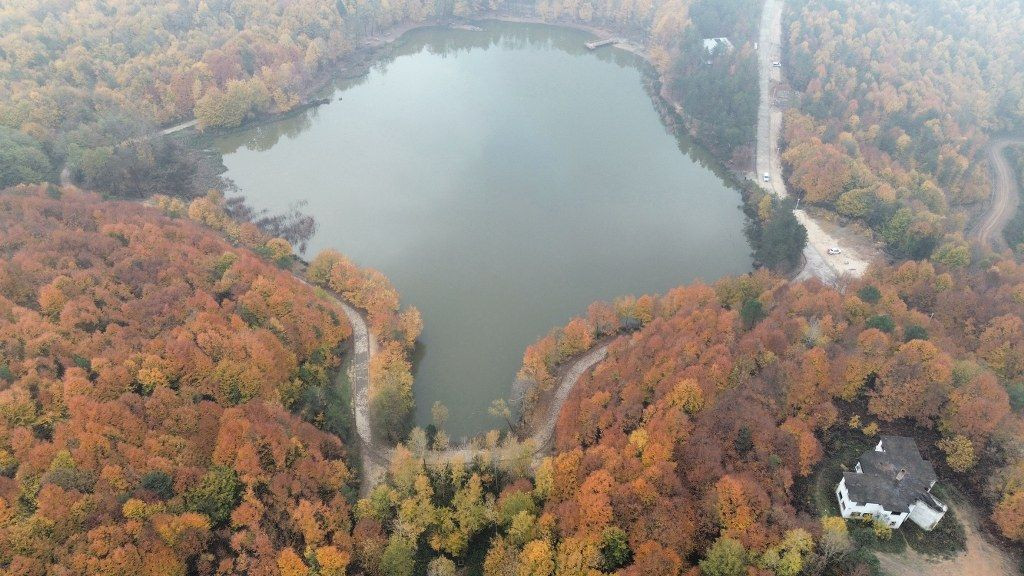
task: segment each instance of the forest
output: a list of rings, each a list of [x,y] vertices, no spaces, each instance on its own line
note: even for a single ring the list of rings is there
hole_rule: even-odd
[[[160,211],[132,203],[105,202],[93,194],[44,186],[14,188],[0,195],[0,441],[0,567],[16,574],[96,574],[277,573],[277,558],[291,543],[305,539],[317,554],[341,563],[350,544],[348,499],[356,487],[355,465],[346,444],[346,408],[330,404],[340,345],[352,332],[343,314],[284,271],[188,219],[163,216]]]
[[[1024,13],[1021,3],[992,0],[942,0],[938,2],[799,0],[790,4],[783,34],[785,75],[800,96],[798,103],[785,114],[783,160],[788,182],[808,202],[826,207],[846,218],[862,220],[883,238],[891,255],[919,259],[950,252],[941,248],[960,245],[969,210],[989,196],[990,184],[983,150],[992,134],[1024,130],[1024,39],[1019,32]]]
[[[826,438],[852,437],[868,447],[879,434],[912,433],[946,485],[955,486],[981,503],[1001,536],[1014,542],[1024,540],[1024,433],[1022,376],[1024,372],[1024,267],[1011,259],[994,258],[979,270],[942,269],[927,261],[875,268],[865,278],[833,288],[814,281],[793,284],[766,272],[679,287],[667,293],[600,302],[526,349],[520,377],[532,381],[535,395],[552,386],[562,363],[601,340],[613,339],[607,358],[577,384],[559,416],[554,451],[529,475],[523,448],[507,435],[489,434],[481,455],[466,464],[434,464],[422,429],[413,433],[392,462],[386,481],[356,505],[356,558],[379,565],[381,574],[452,574],[466,565],[485,575],[707,574],[718,575],[878,574],[877,543],[896,537],[887,526],[825,514],[806,505],[803,496],[825,464],[844,465],[825,449]],[[525,422],[538,407],[527,397]],[[434,423],[443,429],[443,413]]]
[[[484,574],[739,574],[747,565],[768,574],[844,574],[871,567],[871,558],[853,537],[854,523],[815,516],[794,503],[794,487],[826,459],[821,438],[840,427],[867,436],[913,427],[942,475],[989,503],[992,520],[1007,539],[1024,539],[1024,454],[1020,411],[1024,405],[1024,266],[995,257],[978,270],[944,269],[928,262],[907,262],[832,289],[814,281],[792,284],[765,272],[592,305],[586,313],[527,349],[521,376],[549,386],[560,363],[605,338],[615,338],[607,359],[576,386],[558,420],[554,454],[530,472],[532,447],[498,431],[485,435],[482,454],[466,464],[431,465],[428,435],[415,428],[392,459],[386,483],[356,503],[350,432],[324,401],[339,346],[352,329],[330,304],[278,266],[288,266],[288,243],[223,219],[218,196],[200,198],[188,206],[164,196],[149,207],[43,185],[11,189],[0,196],[0,312],[0,537],[4,569],[33,575],[56,565],[69,572],[104,574],[128,565],[138,573],[344,574],[348,566],[381,575],[452,574],[458,566],[477,565]],[[415,312],[399,313],[392,287],[330,251],[311,262],[306,274],[367,308],[374,333],[397,350],[378,366],[375,387],[403,392],[403,346],[419,332]],[[437,406],[433,436],[444,429],[445,411]]]
[[[413,348],[424,326],[384,275],[331,250],[299,261],[316,223],[296,210],[269,217],[226,195],[193,148],[154,133],[158,126],[195,117],[201,129],[226,128],[298,106],[333,66],[396,23],[524,11],[523,3],[473,0],[361,0],[269,2],[262,0],[28,0],[0,5],[0,361],[0,570],[16,574],[232,574],[310,576],[453,576],[465,568],[487,576],[872,574],[878,570],[867,539],[889,538],[882,527],[820,514],[799,497],[830,460],[828,439],[911,431],[943,480],[967,493],[1006,542],[1024,543],[1024,265],[1004,254],[965,259],[967,216],[990,190],[981,152],[993,134],[1024,129],[1024,44],[1021,3],[992,0],[886,1],[793,0],[785,23],[784,72],[799,98],[786,115],[783,139],[786,178],[803,200],[870,225],[901,263],[875,266],[860,280],[791,283],[767,271],[597,304],[526,348],[519,378],[531,385],[523,402],[524,423],[538,412],[568,361],[600,342],[610,343],[608,357],[575,386],[557,422],[553,452],[542,459],[511,430],[483,434],[472,461],[438,465],[430,454],[447,446],[445,407],[435,406],[431,428],[412,428]],[[540,0],[526,7],[546,21],[587,23],[648,40],[651,59],[696,132],[717,154],[737,159],[753,136],[756,109],[754,41],[759,4],[750,0]],[[384,481],[361,500],[351,406],[333,382],[353,330],[328,292],[364,311],[379,350],[369,368],[373,432],[396,446]],[[759,264],[792,269],[806,238],[788,203],[748,190],[746,205]],[[1019,213],[1004,233],[1012,248],[1024,242],[1024,219]],[[705,51],[702,38],[729,35],[735,48]],[[1012,166],[1024,178],[1019,151]]]
[[[542,547],[553,566],[561,566],[561,542],[586,549],[587,571],[566,573],[596,574],[611,561],[608,550],[616,550],[622,574],[679,573],[698,567],[702,574],[747,574],[746,567],[767,574],[870,574],[876,568],[855,521],[818,516],[797,506],[796,487],[828,458],[822,439],[847,430],[866,439],[896,430],[912,430],[944,479],[987,503],[992,522],[1007,540],[1024,539],[1021,474],[1024,458],[1020,348],[1024,269],[1014,260],[994,259],[984,269],[968,272],[938,269],[929,262],[906,262],[894,268],[876,268],[864,279],[833,289],[814,281],[793,284],[764,273],[677,288],[660,297],[624,298],[591,306],[586,317],[577,318],[527,349],[521,374],[543,388],[564,359],[592,336],[627,331],[610,348],[609,357],[575,387],[558,421],[556,454],[541,466],[535,482],[544,495],[535,514],[544,546],[510,545],[515,530],[507,526],[487,554],[525,564]]]

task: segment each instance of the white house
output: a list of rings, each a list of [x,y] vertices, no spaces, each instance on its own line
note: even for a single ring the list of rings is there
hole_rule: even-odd
[[[937,479],[934,469],[930,463],[922,458],[915,441],[911,438],[892,436],[883,436],[875,448],[862,454],[853,472],[845,472],[836,489],[836,493],[842,516],[846,518],[873,517],[886,523],[893,528],[899,528],[908,517],[925,530],[932,530],[949,508],[929,493]]]
[[[726,53],[731,52],[734,47],[730,40],[725,37],[719,37],[717,38],[707,38],[703,39],[703,45],[706,52],[713,54],[718,47],[722,46]]]

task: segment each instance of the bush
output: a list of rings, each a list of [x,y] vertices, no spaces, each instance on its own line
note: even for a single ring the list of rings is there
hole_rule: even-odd
[[[415,565],[415,561],[416,549],[415,545],[399,534],[394,534],[390,538],[381,558],[380,565],[382,572],[387,576],[412,576]]]
[[[86,470],[80,470],[76,468],[56,468],[46,473],[43,477],[41,484],[54,484],[66,490],[76,490],[83,493],[91,493],[96,483],[96,478],[94,474]]]
[[[941,439],[937,443],[937,447],[941,449],[945,454],[947,463],[954,471],[962,473],[973,468],[976,462],[976,456],[973,444],[967,437],[958,434],[954,436]]]
[[[751,238],[755,247],[755,258],[765,266],[772,269],[782,271],[790,270],[798,264],[807,242],[807,232],[804,226],[798,222],[793,212],[794,205],[792,200],[779,201],[772,197],[770,214],[764,222],[752,220],[748,234]]]
[[[627,533],[620,528],[612,526],[604,529],[601,536],[600,550],[602,559],[600,567],[603,571],[612,572],[632,562],[633,553],[629,545]]]
[[[885,522],[876,519],[871,522],[872,528],[877,539],[881,541],[888,541],[892,538],[893,534],[892,528]]]
[[[867,320],[866,325],[867,328],[874,328],[886,333],[891,333],[895,327],[893,320],[888,314],[882,314],[871,317]]]
[[[234,470],[223,466],[213,466],[203,477],[199,484],[185,494],[185,500],[189,509],[206,515],[214,526],[225,524],[240,500],[242,485]]]
[[[742,576],[746,574],[746,551],[740,542],[726,537],[721,537],[711,547],[705,559],[700,561],[699,565],[702,573],[707,576]]]
[[[140,484],[142,488],[151,492],[163,500],[169,499],[174,496],[173,487],[173,479],[167,474],[161,471],[150,471],[141,478]]]
[[[411,417],[413,406],[413,400],[410,393],[397,386],[391,385],[384,385],[373,391],[370,405],[371,413],[371,420],[376,434],[390,442],[395,443],[403,441],[411,428]]]
[[[863,301],[867,303],[874,304],[878,302],[881,297],[881,293],[878,288],[872,285],[867,285],[858,290],[858,297]]]
[[[1014,411],[1019,411],[1024,409],[1024,382],[1018,381],[1016,382],[1008,383],[1006,386],[1007,391],[1011,405]]]
[[[740,315],[745,329],[750,329],[766,316],[763,306],[759,300],[755,299],[751,299],[744,302],[741,309]]]
[[[26,134],[0,125],[0,189],[24,182],[36,183],[55,178],[53,166],[41,143]]]
[[[858,545],[872,550],[881,552],[898,553],[903,551],[906,547],[906,543],[900,534],[894,534],[889,529],[889,538],[880,537],[875,528],[875,522],[872,518],[866,521],[857,521],[848,523],[849,534]]]
[[[908,342],[912,340],[928,340],[929,335],[926,329],[917,325],[910,325],[904,328],[904,341]]]

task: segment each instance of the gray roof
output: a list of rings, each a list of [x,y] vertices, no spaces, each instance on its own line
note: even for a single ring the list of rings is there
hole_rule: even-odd
[[[881,436],[882,451],[868,450],[859,459],[863,473],[844,472],[845,483],[851,500],[860,503],[872,503],[881,505],[888,511],[895,513],[906,513],[913,504],[919,500],[938,510],[945,510],[943,506],[929,494],[930,487],[937,479],[933,466],[921,456],[915,441],[911,438],[892,436]],[[905,471],[902,480],[897,480],[901,470]]]

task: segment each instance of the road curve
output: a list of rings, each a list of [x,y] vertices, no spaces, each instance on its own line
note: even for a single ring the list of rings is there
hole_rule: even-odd
[[[533,466],[538,465],[543,456],[553,447],[554,431],[562,407],[581,376],[598,363],[605,359],[607,354],[608,344],[604,344],[587,351],[574,359],[559,382],[545,418],[538,428],[524,443],[529,443]],[[504,454],[501,448],[489,450],[463,446],[457,446],[444,451],[430,451],[425,458],[430,464],[442,464],[446,462],[459,461],[468,462],[478,455],[485,455],[496,461],[506,461],[514,459],[521,451],[513,449],[513,454]]]
[[[369,366],[377,347],[376,339],[370,333],[365,319],[361,312],[348,303],[331,295],[330,297],[344,312],[350,323],[353,333],[353,357],[347,373],[348,379],[352,389],[352,399],[356,428],[360,445],[360,456],[362,460],[360,490],[362,496],[368,495],[373,486],[382,479],[390,461],[391,448],[373,435],[370,417],[369,388],[370,381]],[[338,385],[342,385],[341,378],[340,373]]]
[[[1024,145],[1024,137],[1007,137],[994,139],[988,147],[988,158],[993,179],[990,206],[982,218],[974,233],[975,239],[983,245],[1003,249],[1008,247],[1001,232],[1016,211],[1019,200],[1018,184],[1004,152],[1008,146]]]
[[[376,437],[371,424],[369,395],[370,377],[369,370],[370,362],[377,350],[377,342],[370,332],[366,320],[361,312],[348,303],[328,292],[326,296],[343,310],[353,329],[353,358],[347,373],[352,392],[356,429],[359,437],[362,466],[360,488],[360,495],[364,497],[369,495],[373,488],[384,479],[394,452],[392,447]],[[532,465],[538,464],[541,456],[552,446],[555,426],[560,412],[572,389],[583,374],[606,357],[608,345],[604,344],[589,351],[575,359],[559,382],[547,416],[538,429],[526,442],[532,442]],[[503,454],[500,449],[488,450],[465,446],[456,446],[443,451],[429,451],[424,458],[427,462],[434,465],[457,461],[468,462],[479,455],[486,455],[493,460],[509,460],[516,456]],[[336,385],[344,385],[340,373]]]

